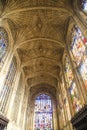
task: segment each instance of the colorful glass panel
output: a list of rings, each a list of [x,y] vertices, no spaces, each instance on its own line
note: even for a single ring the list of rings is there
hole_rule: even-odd
[[[87,49],[86,48],[87,44],[87,40],[83,35],[79,28],[76,26],[74,26],[72,30],[72,36],[71,47],[71,51],[75,60],[76,65],[77,63],[78,69],[84,82],[86,88],[87,90]]]
[[[82,62],[81,62],[79,67],[79,71],[83,79],[85,85],[86,91],[87,89],[87,56],[84,56],[84,58]]]
[[[75,59],[75,60],[77,64],[78,65],[79,65],[86,51],[86,48],[87,40],[82,34],[80,30],[77,26],[74,26],[72,30],[72,35],[71,33],[72,38],[71,45],[71,50]]]
[[[35,101],[35,113],[34,126],[34,130],[53,130],[52,115],[53,115],[52,106],[52,102],[50,96],[43,94],[42,94],[38,96]]]
[[[87,0],[79,0],[80,6],[83,11],[87,13]]]
[[[73,110],[74,108],[75,112],[78,112],[82,107],[80,100],[79,95],[75,82],[73,82],[70,88],[69,89],[69,90],[71,97],[73,105]]]
[[[6,32],[3,28],[0,28],[0,62],[1,62],[4,55],[5,55],[8,44],[8,36]]]
[[[66,66],[64,67],[66,67],[65,71],[65,75],[67,84],[69,90],[70,96],[72,100],[72,105],[75,112],[77,112],[81,109],[82,105],[80,101],[80,95],[78,93],[77,87],[75,82],[74,79],[74,78],[71,68],[69,61],[69,58],[68,60],[67,55],[65,59]],[[68,72],[67,70],[68,67]],[[72,74],[72,75],[71,76],[71,74]],[[69,77],[70,77],[70,78],[69,79]]]

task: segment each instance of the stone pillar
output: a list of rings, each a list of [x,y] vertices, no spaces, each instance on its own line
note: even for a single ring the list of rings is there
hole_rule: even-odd
[[[25,88],[25,84],[22,85],[22,86],[20,98],[21,100],[20,99],[19,110],[17,120],[17,124],[20,128],[21,127],[20,124],[21,116],[22,108],[24,97]]]
[[[26,124],[25,128],[26,126],[25,130],[29,130],[29,112],[30,114],[29,109],[29,103],[27,104],[26,117]]]
[[[18,114],[17,123],[18,129],[16,130],[22,130],[20,129],[24,130],[25,128],[25,127],[26,122],[25,124],[26,120],[27,113],[26,115],[27,110],[28,98],[28,88],[24,86],[26,85],[24,83],[22,90],[21,91],[22,93],[20,99],[21,97],[21,100],[19,106],[19,110]]]
[[[28,88],[28,96],[27,103],[27,107],[26,114],[27,112],[26,117],[27,115],[26,119],[27,117],[26,125],[26,129],[24,130],[30,130],[31,126],[31,111],[32,113],[31,109],[30,96],[30,92]],[[28,86],[27,85],[27,87],[28,87]]]
[[[24,109],[24,113],[23,120],[24,118],[23,123],[23,129],[25,130],[26,126],[26,121],[27,111],[28,99],[28,88],[26,88],[25,98]]]
[[[30,129],[28,130],[33,130],[34,128],[34,100],[31,101],[30,110],[30,116],[29,114],[30,118],[29,121],[30,119]]]
[[[53,124],[54,130],[58,130],[58,123],[57,120],[58,122],[57,116],[57,112],[56,101],[52,101],[53,103]]]
[[[7,116],[9,120],[9,123],[7,127],[7,130],[16,130],[17,128],[17,127],[14,120],[14,114],[16,114],[16,110],[15,113],[13,107],[14,109],[14,102],[16,95],[19,83],[19,81],[21,73],[19,70],[17,73],[15,84],[13,88],[12,97],[11,95],[9,107],[7,112]],[[16,107],[16,106],[15,105],[15,107]]]

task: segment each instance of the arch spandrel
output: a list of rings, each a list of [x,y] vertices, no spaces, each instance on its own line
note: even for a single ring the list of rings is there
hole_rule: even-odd
[[[52,85],[43,83],[42,84],[38,84],[30,88],[30,95],[32,96],[30,96],[33,101],[34,101],[37,96],[42,93],[44,93],[50,95],[52,98],[53,99],[56,101],[56,87],[55,89]]]

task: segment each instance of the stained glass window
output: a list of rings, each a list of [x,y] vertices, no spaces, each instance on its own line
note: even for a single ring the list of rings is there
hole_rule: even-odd
[[[6,104],[7,104],[8,99],[12,89],[12,85],[16,71],[16,60],[14,57],[11,64],[7,75],[6,78],[4,85],[2,88],[2,90],[0,94],[0,110],[3,114],[4,113]]]
[[[71,98],[73,109],[76,113],[77,112],[82,108],[81,100],[80,102],[80,96],[78,92],[78,90],[76,84],[74,80],[74,78],[71,68],[70,63],[68,58],[66,56],[65,61],[66,61],[65,64],[66,62],[65,69],[65,76],[68,88],[69,93]]]
[[[35,101],[35,113],[34,126],[34,130],[53,130],[53,122],[52,117],[53,117],[52,102],[50,96],[43,94],[42,94],[38,96]]]
[[[8,36],[6,32],[3,28],[0,27],[0,69],[2,67],[3,63],[3,61],[2,60],[6,52],[8,44]]]
[[[75,60],[75,62],[77,65],[79,71],[81,75],[83,81],[85,85],[86,90],[87,88],[87,49],[86,48],[87,44],[87,40],[83,35],[80,29],[76,26],[74,26],[72,30],[71,37],[72,35],[71,46],[71,51],[73,56]]]
[[[85,12],[87,13],[87,0],[78,0],[80,4],[81,9]]]

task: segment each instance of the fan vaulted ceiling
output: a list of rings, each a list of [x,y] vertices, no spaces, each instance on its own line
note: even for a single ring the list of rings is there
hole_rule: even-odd
[[[72,15],[72,10],[71,1],[69,0],[6,0],[2,0],[1,5],[2,3],[0,15],[1,15],[3,21],[7,20],[11,28],[12,34],[13,32],[14,43],[14,47],[15,51],[17,51],[20,58],[21,64],[21,66],[24,72],[26,79],[31,90],[31,91],[35,91],[33,89],[35,88],[43,91],[43,89],[39,89],[43,86],[44,90],[49,91],[50,87],[55,89],[57,88],[58,80],[60,75],[61,67],[62,56],[64,51],[65,42],[64,35],[64,27],[65,29],[67,19]],[[45,88],[49,87],[48,88],[48,89]]]

